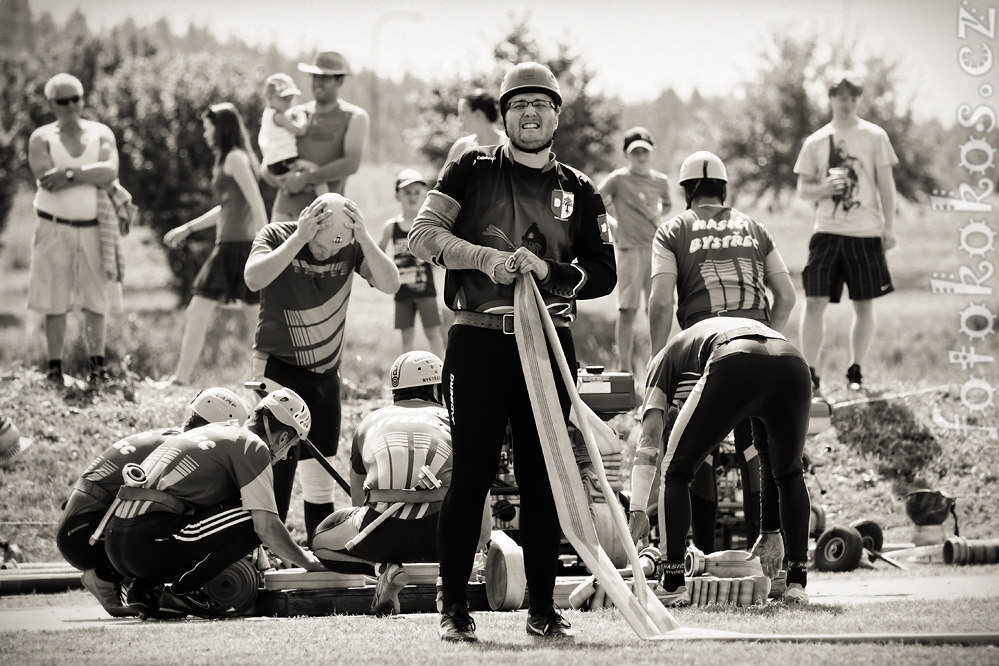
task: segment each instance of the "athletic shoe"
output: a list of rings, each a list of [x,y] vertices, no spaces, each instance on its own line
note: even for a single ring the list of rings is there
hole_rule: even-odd
[[[655,595],[664,606],[671,607],[687,606],[691,603],[687,588],[684,584],[672,592],[666,591],[664,587],[660,587],[655,591]]]
[[[466,603],[450,604],[442,613],[440,621],[439,636],[443,641],[454,642],[468,642],[473,643],[479,641],[475,635],[475,621],[469,614]]]
[[[809,598],[801,583],[790,583],[781,598],[785,604],[807,605],[809,602]]]
[[[82,574],[81,581],[86,590],[92,594],[101,604],[104,609],[113,617],[134,617],[137,613],[124,605],[122,599],[122,590],[120,585],[104,580],[98,576],[95,569],[88,569]]]
[[[399,592],[408,584],[408,574],[399,563],[390,563],[384,567],[382,573],[378,576],[376,588],[371,607],[372,613],[379,616],[398,614],[400,610]]]
[[[234,614],[235,608],[222,609],[202,590],[201,589],[186,593],[178,594],[171,591],[164,591],[159,598],[160,611],[171,613],[195,615],[201,617],[217,617]]]
[[[861,370],[859,364],[852,364],[848,369],[846,375],[848,382],[848,388],[851,390],[858,391],[862,389],[862,383],[863,385]]]
[[[163,589],[158,586],[151,588],[138,588],[133,584],[129,589],[126,596],[127,607],[135,613],[140,619],[145,620],[157,617],[160,606],[160,596]]]
[[[527,634],[534,637],[563,641],[574,641],[574,632],[570,630],[571,625],[554,606],[550,610],[539,615],[529,615],[526,625]]]
[[[47,372],[46,376],[46,380],[60,388],[64,387],[64,382],[62,369],[58,367],[50,367]]]

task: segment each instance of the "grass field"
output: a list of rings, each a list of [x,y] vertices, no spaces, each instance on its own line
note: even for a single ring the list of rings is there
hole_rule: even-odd
[[[994,664],[998,654],[995,647],[915,646],[893,644],[763,643],[644,642],[639,640],[614,609],[590,612],[567,611],[578,637],[575,645],[558,647],[534,640],[524,634],[525,613],[475,613],[479,646],[442,644],[436,636],[437,615],[417,614],[384,619],[362,616],[211,621],[159,622],[140,626],[110,622],[108,629],[53,632],[42,634],[0,633],[0,663],[63,664],[135,663],[153,664],[270,663],[455,664],[481,663],[500,664],[610,663],[639,664],[678,662],[689,664],[837,664]],[[928,633],[996,632],[999,601],[989,600],[879,603],[863,605],[831,605],[790,608],[778,604],[742,609],[717,607],[676,609],[675,616],[683,627],[767,634]],[[986,618],[978,623],[968,618]]]
[[[964,216],[935,214],[904,204],[898,227],[899,245],[888,257],[899,291],[878,302],[880,334],[864,373],[877,392],[896,393],[943,387],[937,391],[835,411],[834,428],[809,440],[809,452],[824,465],[817,474],[826,494],[810,479],[813,500],[827,504],[832,522],[871,517],[885,526],[888,541],[907,541],[912,533],[902,499],[906,490],[924,485],[957,495],[962,534],[975,539],[999,535],[999,516],[995,514],[999,445],[980,431],[963,437],[932,423],[934,405],[946,414],[963,413],[957,388],[972,374],[947,362],[947,352],[970,343],[959,327],[959,311],[973,301],[966,297],[931,294],[927,283],[932,273],[953,273],[970,259],[957,247]],[[122,378],[102,394],[55,392],[37,374],[45,352],[39,324],[24,308],[31,227],[30,193],[22,194],[9,220],[0,258],[0,413],[11,416],[36,445],[0,475],[0,538],[18,542],[31,560],[43,561],[57,558],[51,534],[69,487],[92,456],[122,435],[178,421],[195,389],[181,387],[158,393],[135,380],[172,371],[183,324],[157,242],[142,228],[128,237],[125,311],[109,322],[109,356]],[[379,622],[368,617],[170,624],[123,631],[119,629],[47,635],[44,642],[0,633],[0,663],[136,662],[159,663],[350,661],[404,663],[466,662],[545,663],[568,658],[589,662],[682,660],[694,663],[743,663],[766,660],[805,663],[996,663],[999,657],[993,648],[846,646],[640,644],[615,613],[570,614],[586,644],[561,651],[532,645],[523,634],[523,614],[483,615],[480,634],[488,643],[473,650],[439,645],[431,616],[414,616]],[[995,601],[880,606],[734,611],[687,609],[679,615],[683,625],[775,633],[864,631],[997,630]],[[399,351],[397,333],[389,328],[392,300],[356,280],[349,310],[344,361],[344,443],[364,415],[387,400],[386,370]],[[582,304],[574,332],[580,361],[612,366],[616,295]],[[195,383],[240,387],[248,368],[248,358],[230,321],[211,334]],[[359,202],[373,236],[397,210],[391,191],[395,166],[367,166],[350,181],[348,194]],[[744,209],[768,225],[798,284],[806,251],[811,214],[801,206],[770,214],[745,204]],[[828,397],[841,402],[853,397],[844,389],[850,307],[846,303],[828,310],[827,350],[821,368]],[[71,316],[69,370],[80,373],[84,356],[75,317]],[[996,425],[995,407],[969,420],[970,425]],[[613,420],[622,436],[629,437],[636,421],[627,415]],[[999,376],[994,363],[975,371],[996,387]],[[290,525],[301,530],[300,502],[294,501]],[[977,344],[979,352],[996,349],[993,334]],[[789,338],[797,339],[797,311],[789,324]],[[338,467],[347,469],[343,444]],[[349,500],[337,489],[337,506]]]

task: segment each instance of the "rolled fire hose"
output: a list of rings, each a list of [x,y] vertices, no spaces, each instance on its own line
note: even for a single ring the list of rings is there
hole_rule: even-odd
[[[627,621],[642,639],[660,638],[680,625],[654,595],[649,594],[637,553],[618,501],[606,478],[590,419],[584,416],[588,411],[576,391],[552,321],[532,275],[519,275],[515,286],[516,336],[521,361],[560,522],[563,532]],[[634,594],[600,545],[588,506],[588,496],[582,482],[559,403],[546,340],[546,333],[575,411],[581,416],[579,426],[601,488],[612,511],[615,531],[624,544],[635,575]]]

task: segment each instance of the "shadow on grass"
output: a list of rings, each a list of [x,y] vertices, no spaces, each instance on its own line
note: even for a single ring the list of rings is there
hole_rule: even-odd
[[[840,442],[860,453],[875,457],[878,473],[892,481],[893,491],[900,496],[917,486],[926,486],[922,471],[942,453],[941,446],[935,437],[919,420],[910,408],[900,403],[883,401],[842,407],[833,411],[832,420]]]

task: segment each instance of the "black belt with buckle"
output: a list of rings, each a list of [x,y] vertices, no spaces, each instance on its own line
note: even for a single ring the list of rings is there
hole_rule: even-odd
[[[505,334],[514,334],[514,313],[502,314],[483,313],[464,310],[455,311],[455,318],[454,323],[458,325],[466,325],[493,330],[501,331]],[[569,322],[566,318],[558,316],[552,316],[555,327],[569,327]]]
[[[681,323],[681,328],[687,328],[701,321],[715,317],[738,317],[755,320],[764,323],[769,323],[769,314],[766,309],[758,308],[753,309],[731,310],[723,310],[712,312],[702,312],[692,314],[686,317],[685,321]]]
[[[36,215],[40,218],[49,220],[56,223],[68,225],[74,227],[90,227],[98,225],[98,221],[96,218],[87,220],[70,220],[54,216],[44,211],[36,210]]]

